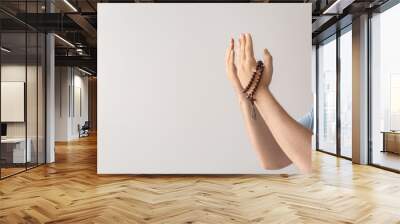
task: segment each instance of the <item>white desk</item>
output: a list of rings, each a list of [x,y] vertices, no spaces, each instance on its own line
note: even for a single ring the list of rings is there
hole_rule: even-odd
[[[13,157],[12,162],[15,163],[20,163],[31,162],[31,148],[32,142],[30,138],[27,138],[27,146],[26,155],[25,152],[25,138],[4,138],[6,139],[1,139],[1,143],[2,145],[6,145],[6,147],[14,147],[12,148],[13,154],[12,152]]]

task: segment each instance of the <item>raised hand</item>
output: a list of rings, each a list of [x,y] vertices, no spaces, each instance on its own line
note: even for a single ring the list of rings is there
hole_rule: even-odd
[[[246,34],[241,34],[239,38],[238,55],[236,62],[235,61],[235,50],[234,41],[235,40],[231,39],[227,50],[226,59],[226,65],[228,77],[232,82],[234,86],[235,90],[242,90],[244,86],[246,86],[250,80],[253,72],[256,70],[256,60],[254,55],[253,46],[253,41],[250,33]],[[268,87],[271,82],[273,70],[273,62],[272,57],[270,53],[266,48],[263,52],[264,70],[263,75],[260,83],[260,87],[263,88]],[[240,85],[239,87],[237,81],[239,81]]]
[[[253,43],[251,35],[247,33],[239,36],[239,45],[236,51],[238,55],[235,62],[235,46],[233,38],[230,41],[226,56],[226,70],[235,90],[238,94],[242,112],[244,116],[247,130],[252,144],[259,156],[263,167],[269,169],[278,169],[288,165],[293,162],[300,170],[306,173],[311,172],[311,131],[305,128],[292,118],[279,103],[268,88],[272,80],[273,66],[272,56],[267,49],[263,49],[263,56],[264,68],[259,85],[254,94],[255,100],[250,102],[243,92],[244,87],[247,86],[257,67],[257,62],[253,50]],[[263,119],[252,119],[251,112],[256,112]]]
[[[246,86],[249,81],[253,72],[256,70],[256,59],[254,55],[253,45],[253,41],[250,33],[241,34],[239,38],[239,55],[237,63],[239,80],[241,81],[242,86]],[[263,74],[260,84],[261,88],[268,87],[271,81],[272,77],[273,70],[272,57],[268,50],[264,48],[263,55],[263,59],[265,68]]]

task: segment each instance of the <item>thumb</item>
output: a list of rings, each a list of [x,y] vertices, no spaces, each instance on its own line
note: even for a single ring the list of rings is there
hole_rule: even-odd
[[[265,66],[269,68],[272,68],[272,56],[267,48],[264,49],[264,53],[263,57]]]

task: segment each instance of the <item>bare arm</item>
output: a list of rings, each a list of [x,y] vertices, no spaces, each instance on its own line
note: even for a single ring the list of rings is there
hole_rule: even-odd
[[[256,95],[256,105],[260,113],[275,139],[278,144],[294,164],[303,172],[307,173],[311,171],[311,132],[300,124],[289,115],[276,100],[270,91],[268,90],[260,90]]]
[[[267,128],[272,135],[279,149],[283,151],[286,156],[303,172],[311,172],[311,137],[312,133],[301,125],[290,116],[276,100],[269,90],[269,85],[272,78],[273,68],[272,57],[266,48],[264,51],[264,64],[265,66],[262,78],[260,82],[260,86],[255,95],[257,108],[264,121]],[[238,69],[236,73],[239,80],[237,85],[244,86],[249,82],[252,73],[255,69],[256,65],[256,61],[254,57],[252,39],[250,34],[242,35],[239,40],[239,56],[237,64]],[[271,149],[271,141],[264,142],[268,135],[266,131],[258,130],[256,125],[249,123],[248,125],[252,127],[249,131],[251,141],[254,147],[259,151],[267,154],[267,148]],[[266,163],[268,161],[263,155],[260,159]],[[272,156],[268,154],[266,157]],[[260,143],[264,145],[259,146]],[[273,140],[272,145],[274,145]]]
[[[251,116],[250,104],[242,92],[243,89],[237,76],[237,70],[234,64],[234,44],[232,39],[229,48],[228,46],[226,57],[226,63],[228,76],[232,83],[235,91],[238,97],[240,106],[243,116],[245,123],[246,128],[250,138],[251,143],[255,149],[256,152],[260,160],[262,167],[266,169],[280,169],[289,165],[293,162],[289,159],[286,155],[280,148],[276,142],[269,129],[266,125],[263,119],[256,109],[256,115],[257,119],[254,120]]]
[[[240,99],[240,105],[241,109],[244,119],[247,131],[249,135],[251,143],[255,148],[256,152],[260,159],[262,167],[266,169],[280,169],[285,167],[291,164],[292,162],[286,155],[282,150],[276,141],[267,125],[265,123],[257,108],[256,111],[256,118],[258,119],[254,120],[251,115],[251,107],[246,99]]]

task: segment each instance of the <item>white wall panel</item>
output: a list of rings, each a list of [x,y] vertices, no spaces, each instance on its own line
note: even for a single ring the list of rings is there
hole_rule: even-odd
[[[274,58],[274,75],[271,88],[276,97],[292,116],[297,118],[309,111],[312,106],[311,73],[311,4],[305,4],[115,4],[105,3],[98,6],[98,174],[168,174],[173,173],[212,174],[273,173],[262,169],[248,139],[235,95],[225,73],[224,63],[225,51],[230,37],[236,37],[243,32],[253,33],[256,57],[260,59],[264,47],[269,48]],[[274,172],[295,172],[295,168],[291,166],[286,169]]]

